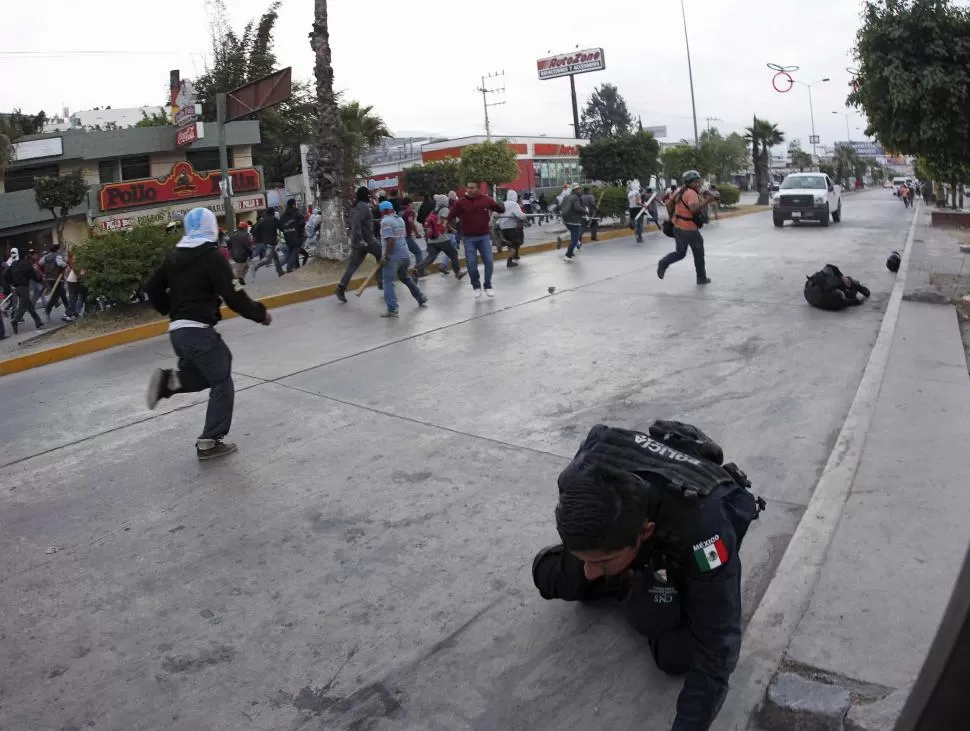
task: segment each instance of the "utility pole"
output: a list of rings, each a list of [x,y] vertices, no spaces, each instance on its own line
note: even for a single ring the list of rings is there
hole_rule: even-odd
[[[488,102],[488,94],[496,94],[505,92],[505,88],[504,83],[501,88],[488,89],[486,85],[486,79],[494,79],[500,77],[504,77],[504,71],[487,74],[481,78],[481,86],[475,90],[479,92],[483,95],[483,101],[485,125],[485,131],[487,139],[491,141],[491,130],[489,116],[489,107],[503,105],[505,101],[497,102]]]
[[[706,120],[707,124],[706,128],[709,132],[712,128],[712,122],[722,122],[723,120],[719,118],[715,117],[707,117]]]
[[[699,141],[697,117],[693,78],[686,15],[684,4],[684,0],[681,0],[681,4],[684,28],[685,42],[687,56],[690,86],[692,105],[694,134],[695,142],[695,147],[699,146]]]

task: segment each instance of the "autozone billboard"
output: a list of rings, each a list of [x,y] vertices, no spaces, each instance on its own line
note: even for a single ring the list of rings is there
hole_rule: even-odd
[[[568,75],[605,70],[605,55],[602,48],[593,48],[544,58],[537,61],[538,74],[540,81]]]

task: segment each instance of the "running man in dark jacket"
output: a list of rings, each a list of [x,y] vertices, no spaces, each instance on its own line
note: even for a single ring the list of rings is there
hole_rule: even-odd
[[[335,294],[340,303],[347,303],[345,293],[351,279],[368,254],[372,255],[380,266],[382,255],[381,247],[373,233],[372,219],[372,209],[370,203],[370,194],[367,187],[361,186],[356,190],[356,202],[351,213],[350,235],[351,239],[351,251],[346,268],[337,286]],[[376,275],[378,283],[382,282],[382,273],[380,268]]]
[[[258,260],[253,268],[254,274],[258,269],[272,261],[276,268],[278,276],[283,276],[284,272],[277,253],[279,226],[279,222],[276,217],[274,209],[267,207],[253,228],[252,232],[256,246],[255,251]]]
[[[36,311],[30,292],[30,282],[42,283],[42,279],[36,269],[37,259],[36,251],[29,250],[10,266],[8,275],[11,286],[18,299],[18,308],[12,322],[13,331],[17,335],[19,326],[23,320],[25,313],[29,313],[33,318],[37,329],[41,329],[43,324]]]
[[[306,221],[302,213],[297,209],[296,200],[291,198],[286,202],[286,208],[279,221],[279,227],[283,234],[288,251],[286,272],[291,272],[300,268],[300,256],[305,236]]]
[[[202,461],[236,452],[236,444],[222,441],[230,429],[233,415],[234,387],[231,375],[232,354],[214,327],[221,320],[220,307],[223,301],[231,309],[247,319],[268,326],[273,320],[264,305],[253,301],[233,279],[229,266],[217,250],[218,229],[215,214],[207,208],[195,208],[184,219],[185,235],[148,281],[146,291],[157,312],[170,317],[169,335],[178,360],[178,369],[156,369],[151,378],[147,395],[147,407],[153,410],[158,401],[176,394],[210,390],[204,430],[196,441],[197,456]]]

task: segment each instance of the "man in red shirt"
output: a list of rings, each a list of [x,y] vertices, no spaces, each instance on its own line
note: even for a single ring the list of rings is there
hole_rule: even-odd
[[[465,196],[457,201],[451,211],[450,218],[460,222],[466,257],[467,269],[476,299],[482,297],[482,284],[478,269],[478,256],[480,253],[484,266],[484,292],[489,298],[494,296],[492,285],[493,263],[492,244],[490,234],[490,212],[505,213],[504,205],[481,193],[478,182],[469,182],[466,186]]]

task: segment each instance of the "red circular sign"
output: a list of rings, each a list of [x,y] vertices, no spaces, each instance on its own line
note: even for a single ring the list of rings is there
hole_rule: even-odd
[[[791,75],[785,71],[780,71],[773,77],[772,82],[773,88],[780,93],[788,93],[793,87],[794,81]]]

